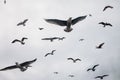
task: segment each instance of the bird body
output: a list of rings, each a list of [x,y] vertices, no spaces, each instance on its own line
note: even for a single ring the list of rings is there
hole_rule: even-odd
[[[65,26],[67,27],[63,30],[66,32],[70,32],[74,29],[71,28],[71,25],[73,25],[80,21],[84,20],[87,16],[82,16],[78,17],[72,20],[72,17],[70,17],[66,22],[66,20],[52,19],[45,19],[46,22],[54,24],[61,26]]]
[[[12,41],[12,43],[19,42],[23,45],[25,44],[24,40],[29,38],[24,37],[20,40],[16,39]]]
[[[87,71],[91,71],[89,70],[95,71],[96,69],[95,68],[100,65],[98,64],[96,65],[95,65],[91,68],[87,69]]]
[[[18,23],[17,26],[24,25],[22,26],[26,26],[26,24],[25,24],[28,20],[29,19],[25,19],[24,21]]]
[[[9,66],[2,69],[0,69],[0,71],[11,70],[11,69],[15,69],[19,68],[21,72],[22,71],[23,72],[27,70],[28,67],[32,67],[29,65],[31,64],[37,60],[37,58],[36,58],[33,60],[24,62],[20,64],[17,62],[16,61],[15,65]]]
[[[78,59],[68,58],[66,59],[71,60],[74,62],[72,63],[76,63],[76,61],[81,61],[81,59],[77,58]]]

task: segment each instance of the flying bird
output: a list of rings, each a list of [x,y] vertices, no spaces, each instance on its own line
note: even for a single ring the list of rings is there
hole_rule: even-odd
[[[74,75],[68,75],[68,77],[74,77]]]
[[[83,41],[85,39],[81,39],[78,41]]]
[[[95,65],[91,68],[87,69],[87,71],[91,71],[89,70],[95,71],[96,69],[95,68],[100,65],[98,64],[96,65]]]
[[[75,63],[77,62],[75,61],[80,61],[82,60],[78,58],[76,59],[71,58],[67,58],[67,60],[72,60],[74,64]]]
[[[43,30],[45,28],[39,28],[39,30]]]
[[[25,71],[29,68],[27,67],[33,67],[29,65],[31,64],[37,60],[37,58],[36,58],[33,60],[24,62],[20,64],[17,62],[16,61],[15,65],[9,66],[2,69],[0,69],[0,71],[4,71],[8,70],[17,69],[17,68],[21,70],[20,71],[24,72]]]
[[[74,19],[73,20],[71,16],[66,22],[66,20],[52,19],[45,19],[46,22],[54,24],[61,26],[65,26],[67,27],[63,30],[66,32],[71,32],[73,29],[72,30],[71,25],[73,25],[80,21],[84,20],[87,16],[85,15],[86,16],[81,16]]]
[[[107,23],[103,22],[99,22],[98,24],[102,24],[104,26],[102,27],[111,26],[112,28],[112,24],[105,22]]]
[[[102,47],[105,43],[102,43],[97,46],[96,47],[97,49],[101,49]]]
[[[25,44],[24,40],[29,38],[24,37],[20,40],[16,39],[12,41],[12,43],[19,42],[23,45]]]
[[[101,76],[94,77],[96,78],[94,79],[98,78],[103,79],[105,77],[110,76],[108,75],[103,75]]]
[[[104,11],[109,8],[112,9],[113,9],[113,6],[108,6],[110,5],[106,6],[105,6],[103,10]]]
[[[58,74],[58,72],[54,72],[54,74]]]
[[[51,40],[49,41],[54,42],[52,41],[59,38],[57,37],[53,37],[49,38],[44,38],[40,40]]]
[[[49,55],[55,55],[53,53],[57,50],[52,50],[52,52],[50,53],[44,54],[46,55],[43,57],[47,57]]]
[[[18,23],[17,26],[24,25],[22,26],[26,26],[26,21],[27,23],[28,19],[26,19],[23,21]]]

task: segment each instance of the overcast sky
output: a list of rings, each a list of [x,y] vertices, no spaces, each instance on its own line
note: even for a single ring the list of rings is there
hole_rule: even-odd
[[[120,80],[120,44],[119,46],[120,40],[120,24],[119,20],[120,16],[120,0],[7,0],[6,4],[3,3],[4,0],[1,0],[0,3],[0,46],[0,69],[15,64],[15,62],[19,62],[19,63],[37,58],[36,62],[31,65],[33,66],[29,68],[24,72],[22,72],[18,69],[3,71],[0,72],[0,80],[95,80],[94,77],[101,75],[108,74],[109,76],[104,78],[104,80]],[[87,18],[71,27],[74,29],[68,33],[63,31],[65,27],[61,27],[56,25],[45,22],[44,19],[50,18],[57,19],[66,20],[70,17],[75,18],[79,16],[83,16],[87,14]],[[42,40],[41,39],[46,37],[67,37],[62,41],[55,40],[53,42]],[[12,44],[11,42],[15,39],[21,39],[22,37],[26,37],[29,39],[25,41],[25,45],[21,45],[20,43],[16,43]],[[108,26],[104,28],[97,23],[102,22],[100,21],[112,23],[113,27]],[[86,70],[96,64],[101,64],[97,67],[95,72],[87,72]],[[74,63],[66,59],[69,57],[76,58],[80,58],[82,61]],[[29,19],[25,26],[17,26],[18,23],[25,19]],[[55,55],[51,56],[44,57],[45,54],[55,49]],[[113,9],[107,9],[104,13],[102,10],[106,5],[110,5],[114,7]],[[105,43],[102,49],[96,49],[96,46],[103,42]],[[76,77],[68,77],[68,75],[73,75]],[[83,41],[78,41],[82,38],[86,40]],[[38,28],[44,28],[43,30],[39,30]],[[54,72],[58,72],[60,74],[54,74]],[[88,16],[90,13],[93,16]]]

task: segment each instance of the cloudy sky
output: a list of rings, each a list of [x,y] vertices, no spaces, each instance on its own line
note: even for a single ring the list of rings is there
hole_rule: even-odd
[[[0,72],[0,80],[95,80],[94,77],[101,75],[108,74],[109,76],[104,78],[104,80],[120,80],[120,61],[119,63],[120,57],[120,47],[119,43],[120,39],[120,24],[119,20],[120,16],[119,12],[120,12],[120,0],[7,0],[6,4],[1,0],[0,3],[0,40],[0,69],[15,64],[15,62],[19,62],[19,63],[37,58],[36,62],[31,65],[33,66],[29,68],[24,72],[22,72],[18,69],[3,71]],[[49,18],[57,19],[66,20],[70,17],[75,18],[79,16],[89,15],[90,13],[93,16],[89,16],[84,20],[74,25],[72,31],[68,33],[64,32],[64,28],[56,25],[45,22],[44,19]],[[62,41],[55,40],[53,42],[42,40],[41,39],[46,37],[67,37]],[[21,39],[22,37],[26,37],[29,39],[25,41],[25,45],[21,45],[20,43],[16,43],[12,44],[11,42],[15,39]],[[100,21],[112,23],[113,27],[108,26],[104,28],[97,23],[102,22]],[[86,70],[96,64],[99,64],[95,72],[87,72]],[[66,59],[69,57],[76,58],[80,58],[82,61],[74,63]],[[25,26],[17,26],[17,24],[25,19],[29,19]],[[44,57],[45,54],[55,49],[55,55],[51,56]],[[104,13],[102,10],[106,5],[110,5],[114,7],[113,9],[107,9]],[[102,49],[96,49],[96,46],[103,42],[105,43]],[[68,77],[68,75],[73,75],[76,77]],[[83,41],[79,41],[81,38],[86,39]],[[43,30],[39,30],[38,28],[44,28]],[[54,72],[58,72],[58,74],[54,74]]]

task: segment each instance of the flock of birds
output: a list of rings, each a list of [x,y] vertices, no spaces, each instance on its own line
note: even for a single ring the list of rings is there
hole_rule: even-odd
[[[87,16],[86,14],[85,16],[81,16],[74,19],[71,18],[71,17],[67,20],[52,19],[45,19],[46,22],[57,25],[61,26],[65,26],[67,27],[63,30],[66,32],[70,32],[74,29],[70,27],[73,25],[74,25],[80,21],[84,20]],[[37,62],[37,58],[34,59],[29,61],[24,61],[26,62],[20,63],[16,62],[15,65],[10,66],[0,69],[0,71],[3,71],[15,69],[21,69],[19,70],[23,72],[25,71],[29,68],[27,67],[32,67],[31,64],[35,62],[36,60]],[[25,40],[29,39],[26,37],[21,38],[23,39],[15,39],[11,42],[13,43],[17,43],[15,42],[20,43],[23,45],[25,44]],[[43,38],[40,40],[51,40],[49,41],[53,42],[53,40],[57,40],[55,39],[62,40],[66,38],[67,37],[52,37],[48,38]],[[26,19],[22,21],[17,24],[17,26],[26,26],[26,24],[28,20],[29,19]],[[75,59],[70,57],[68,58],[67,59],[67,60],[72,61],[74,63],[76,63],[78,61],[82,61],[81,59],[77,58]],[[104,25],[102,26],[104,27],[108,26],[112,27],[112,24],[105,22],[99,22],[98,24]],[[85,71],[95,71],[97,66],[99,66],[99,64],[94,65],[92,68],[89,68]],[[108,74],[104,74],[106,75],[96,76],[95,79],[100,78],[98,79],[103,79],[105,77],[109,76]],[[50,55],[54,55],[54,52],[57,50],[53,50],[49,53],[47,53],[43,56],[46,57]],[[102,47],[105,43],[103,42],[96,46],[97,49],[101,49]],[[112,9],[114,8],[111,6],[105,6],[103,10],[104,11],[109,8]],[[70,77],[74,77],[74,75],[67,75]],[[39,28],[39,30],[43,30],[45,28]],[[4,0],[4,4],[6,4],[6,0]],[[81,39],[78,41],[82,41],[85,39]],[[58,72],[54,72],[54,74],[58,74]],[[92,16],[91,14],[88,16]]]

